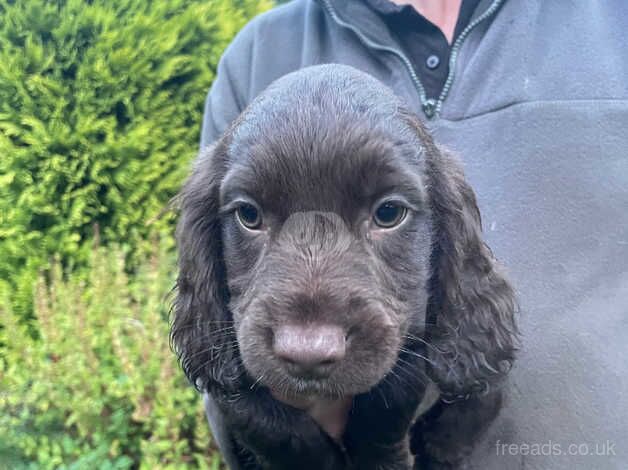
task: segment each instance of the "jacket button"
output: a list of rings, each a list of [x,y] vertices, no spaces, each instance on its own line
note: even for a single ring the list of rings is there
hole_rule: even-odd
[[[435,69],[439,66],[440,62],[439,56],[435,55],[431,55],[427,57],[426,62],[426,66],[431,70]]]

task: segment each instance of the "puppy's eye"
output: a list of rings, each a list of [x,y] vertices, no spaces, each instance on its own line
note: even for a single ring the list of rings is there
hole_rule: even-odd
[[[373,215],[373,220],[378,227],[383,228],[391,228],[401,223],[405,217],[407,212],[407,208],[399,203],[393,201],[389,201],[383,203],[378,207]]]
[[[262,223],[261,215],[259,211],[256,207],[251,204],[243,203],[236,210],[236,214],[238,219],[243,226],[248,229],[253,230],[259,229]]]

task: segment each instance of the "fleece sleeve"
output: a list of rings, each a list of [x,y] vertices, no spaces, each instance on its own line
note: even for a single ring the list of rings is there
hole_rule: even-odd
[[[219,62],[215,78],[206,98],[202,124],[200,144],[201,149],[213,143],[228,127],[237,117],[248,104],[248,95],[252,46],[253,40],[252,25],[247,25],[235,38],[225,51]]]

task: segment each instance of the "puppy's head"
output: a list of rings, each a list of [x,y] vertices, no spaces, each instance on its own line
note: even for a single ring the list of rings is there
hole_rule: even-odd
[[[178,232],[180,268],[172,338],[187,375],[200,387],[262,384],[283,395],[338,396],[365,392],[387,375],[405,344],[422,336],[426,323],[434,324],[431,346],[440,353],[430,361],[445,388],[462,389],[483,374],[498,374],[503,361],[510,361],[512,292],[494,268],[490,254],[481,240],[479,217],[472,194],[452,160],[442,156],[416,118],[404,111],[397,98],[375,79],[345,66],[319,66],[293,73],[275,82],[247,108],[220,140],[201,155],[181,195],[181,216]],[[469,344],[451,336],[451,328],[460,328],[472,314],[479,329]],[[463,364],[451,354],[481,355],[481,364],[471,357]],[[504,299],[504,305],[494,304],[496,294]],[[469,311],[479,302],[478,312]]]

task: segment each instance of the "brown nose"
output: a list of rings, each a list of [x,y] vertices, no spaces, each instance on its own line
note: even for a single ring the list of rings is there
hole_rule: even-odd
[[[296,376],[312,378],[313,377],[320,378],[329,374],[334,364],[342,360],[345,354],[345,336],[344,331],[340,326],[328,325],[283,325],[277,328],[274,333],[274,352],[277,357],[283,360],[289,373]]]

